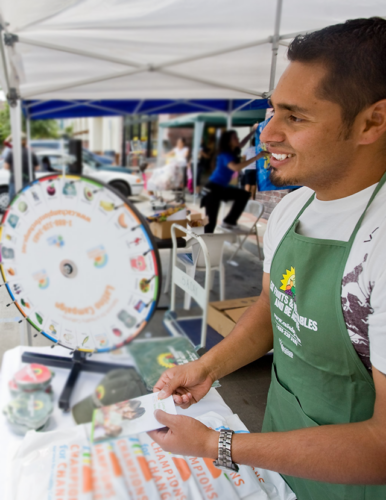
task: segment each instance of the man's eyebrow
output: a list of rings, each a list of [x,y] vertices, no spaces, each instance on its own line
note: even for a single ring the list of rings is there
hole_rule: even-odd
[[[269,100],[269,105],[274,108],[278,108],[284,110],[301,113],[304,114],[308,114],[308,110],[307,109],[294,104],[282,103],[276,103],[274,106],[271,100]]]

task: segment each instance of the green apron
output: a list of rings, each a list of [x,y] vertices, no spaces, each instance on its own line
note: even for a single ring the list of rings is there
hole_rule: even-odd
[[[297,233],[298,219],[313,200],[314,194],[304,206],[281,241],[274,255],[270,273],[270,292],[271,314],[274,337],[274,355],[271,384],[262,432],[285,431],[331,424],[343,424],[363,421],[372,417],[375,399],[375,390],[372,376],[362,363],[351,342],[344,319],[341,302],[341,284],[346,263],[353,243],[368,208],[386,179],[386,172],[373,193],[348,242],[308,238]],[[300,500],[386,500],[386,486],[362,486],[325,483],[288,476],[283,476]]]

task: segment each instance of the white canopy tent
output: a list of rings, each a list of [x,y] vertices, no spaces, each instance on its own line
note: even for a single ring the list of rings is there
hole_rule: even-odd
[[[14,153],[16,190],[21,187],[20,129],[20,100],[67,100],[70,106],[75,100],[128,99],[255,99],[266,97],[287,65],[285,54],[287,45],[296,34],[358,17],[386,16],[386,3],[382,0],[281,0],[267,2],[262,0],[109,0],[1,0],[0,8],[1,38],[0,82],[11,104],[12,128],[15,146]]]

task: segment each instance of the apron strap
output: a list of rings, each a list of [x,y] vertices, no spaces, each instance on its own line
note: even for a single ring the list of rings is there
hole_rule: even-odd
[[[312,202],[314,200],[315,196],[315,191],[308,200],[301,209],[295,218],[291,226],[295,225],[303,213]]]
[[[349,242],[349,248],[351,248],[357,233],[361,225],[369,207],[380,190],[386,182],[386,170],[385,172],[378,183],[375,189],[366,206],[366,207],[358,221],[351,235],[348,244]]]
[[[386,182],[386,171],[385,171],[373,192],[367,204],[352,233],[348,242],[350,244],[348,245],[351,249],[352,244],[361,225],[369,207],[380,190]],[[309,205],[311,204],[315,197],[315,193],[313,193],[309,199],[299,212],[293,222],[292,226],[296,224],[298,220]]]

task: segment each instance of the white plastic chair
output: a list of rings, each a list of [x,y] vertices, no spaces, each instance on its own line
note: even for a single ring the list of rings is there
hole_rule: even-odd
[[[208,250],[210,261],[210,290],[213,290],[214,276],[214,272],[219,270],[220,292],[220,301],[225,300],[225,267],[223,263],[223,252],[225,242],[233,243],[236,239],[236,235],[232,233],[226,234],[204,234],[200,235]],[[206,271],[206,267],[205,258],[201,248],[196,239],[191,238],[187,243],[186,247],[182,249],[183,253],[177,253],[177,262],[185,267],[185,273],[194,279],[196,271]],[[191,303],[191,295],[185,291],[184,309],[190,309]]]
[[[237,248],[228,261],[231,264],[238,267],[238,263],[234,261],[234,259],[239,251],[243,246],[247,238],[252,235],[255,235],[256,237],[257,246],[259,259],[262,260],[263,257],[259,242],[258,225],[259,220],[264,212],[264,204],[258,201],[254,200],[249,200],[245,208],[244,212],[252,215],[256,217],[256,218],[252,226],[249,228],[246,226],[242,226],[234,232],[231,230],[226,229],[220,226],[219,229],[225,233],[230,233],[236,235],[238,244]],[[245,236],[242,238],[240,237]]]

